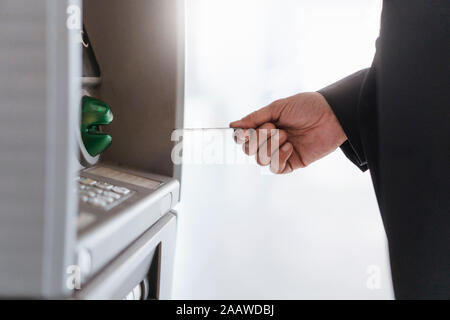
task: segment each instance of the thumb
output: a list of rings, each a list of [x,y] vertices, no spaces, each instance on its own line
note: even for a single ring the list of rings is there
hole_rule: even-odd
[[[248,115],[242,119],[241,120],[230,123],[230,127],[233,128],[241,128],[243,129],[256,128],[265,123],[270,122],[273,120],[273,110],[272,105],[269,105],[252,113]]]

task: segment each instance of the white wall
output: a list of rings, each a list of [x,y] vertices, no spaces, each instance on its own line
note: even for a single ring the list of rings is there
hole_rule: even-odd
[[[322,161],[288,176],[270,176],[253,164],[227,165],[184,164],[182,201],[179,207],[179,223],[173,297],[177,299],[269,299],[324,299],[345,298],[368,299],[392,298],[385,236],[368,172],[362,173],[338,151]],[[359,69],[369,66],[373,57],[379,27],[380,1],[372,0],[335,1],[331,0],[188,0],[187,5],[187,58],[185,127],[221,127],[278,98],[304,91],[316,90]],[[229,138],[226,142],[226,150],[238,150]],[[375,282],[379,270],[379,285]]]

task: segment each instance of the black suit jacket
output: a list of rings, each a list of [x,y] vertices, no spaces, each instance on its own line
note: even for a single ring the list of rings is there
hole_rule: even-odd
[[[377,51],[372,67],[358,72],[320,91],[332,107],[349,139],[341,148],[350,160],[363,170],[370,170],[389,244],[390,259],[395,293],[397,299],[422,298],[450,298],[450,96],[450,34],[449,30],[450,0],[385,0],[383,5],[382,24],[377,46]]]

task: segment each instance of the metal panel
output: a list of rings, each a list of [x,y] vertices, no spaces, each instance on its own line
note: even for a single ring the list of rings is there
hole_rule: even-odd
[[[177,127],[182,127],[184,87],[184,1],[180,0],[85,0],[84,5],[85,26],[98,61],[102,76],[102,83],[99,88],[100,98],[109,104],[115,116],[114,122],[105,129],[113,136],[113,143],[103,156],[105,160],[122,164],[131,167],[172,177],[175,170],[178,179],[181,173],[180,168],[175,169],[171,159],[171,133]]]
[[[80,55],[76,52],[75,31],[70,32],[66,27],[66,12],[68,3],[80,4],[76,1],[46,0],[2,0],[0,6],[0,210],[0,295],[10,297],[18,296],[33,297],[54,297],[70,293],[65,284],[66,266],[72,263],[75,237],[75,223],[76,208],[74,179],[76,174],[74,137],[78,100],[77,96],[79,61]]]
[[[156,250],[160,245],[158,290],[157,295],[158,299],[169,299],[171,294],[176,234],[176,217],[173,213],[169,213],[164,216],[91,281],[78,292],[75,297],[78,299],[122,299],[147,275]]]
[[[120,183],[112,179],[97,176],[90,173],[91,171],[87,170],[81,175],[90,178],[125,187],[136,192],[134,196],[120,204],[106,214],[100,209],[96,210],[88,205],[80,204],[80,212],[84,209],[92,214],[96,217],[97,221],[79,233],[77,245],[77,250],[83,252],[88,252],[91,258],[89,271],[84,273],[89,276],[94,273],[104,266],[107,262],[116,256],[132,242],[138,238],[146,230],[178,203],[179,185],[177,180],[170,178],[154,175],[154,179],[158,179],[164,183],[156,189],[151,191],[132,184]],[[128,172],[121,168],[122,172]],[[140,174],[141,178],[146,175]],[[134,171],[127,171],[131,173]]]

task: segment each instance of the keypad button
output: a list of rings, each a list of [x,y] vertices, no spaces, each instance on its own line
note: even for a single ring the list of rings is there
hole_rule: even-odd
[[[112,190],[113,191],[120,194],[126,195],[130,193],[130,190],[126,188],[122,187],[115,186]]]
[[[109,204],[113,203],[115,200],[114,198],[110,197],[108,197],[102,196],[100,199],[105,201]]]
[[[90,192],[93,192],[97,194],[102,194],[103,192],[103,190],[95,187],[87,187],[86,190]]]
[[[92,198],[96,196],[96,193],[95,192],[87,191],[81,191],[80,194],[80,196],[86,196],[90,198]]]
[[[92,198],[96,196],[96,193],[91,191],[87,191],[86,194],[90,197]]]
[[[133,192],[125,187],[116,186],[105,182],[96,181],[92,179],[84,177],[80,177],[78,181],[78,190],[79,198],[80,202],[89,203],[89,204],[103,209],[108,210],[120,203],[122,198]]]
[[[106,191],[102,194],[105,196],[110,197],[116,200],[120,199],[121,197],[120,195],[114,192],[110,191]]]
[[[85,185],[93,185],[97,183],[98,182],[94,180],[89,178],[81,177],[79,181],[81,183]]]
[[[113,185],[106,183],[97,182],[95,185],[96,187],[106,190],[111,190],[115,187]]]
[[[91,204],[95,206],[102,207],[106,206],[107,204],[107,202],[105,200],[97,198],[92,198],[90,199],[89,200],[89,204]]]

